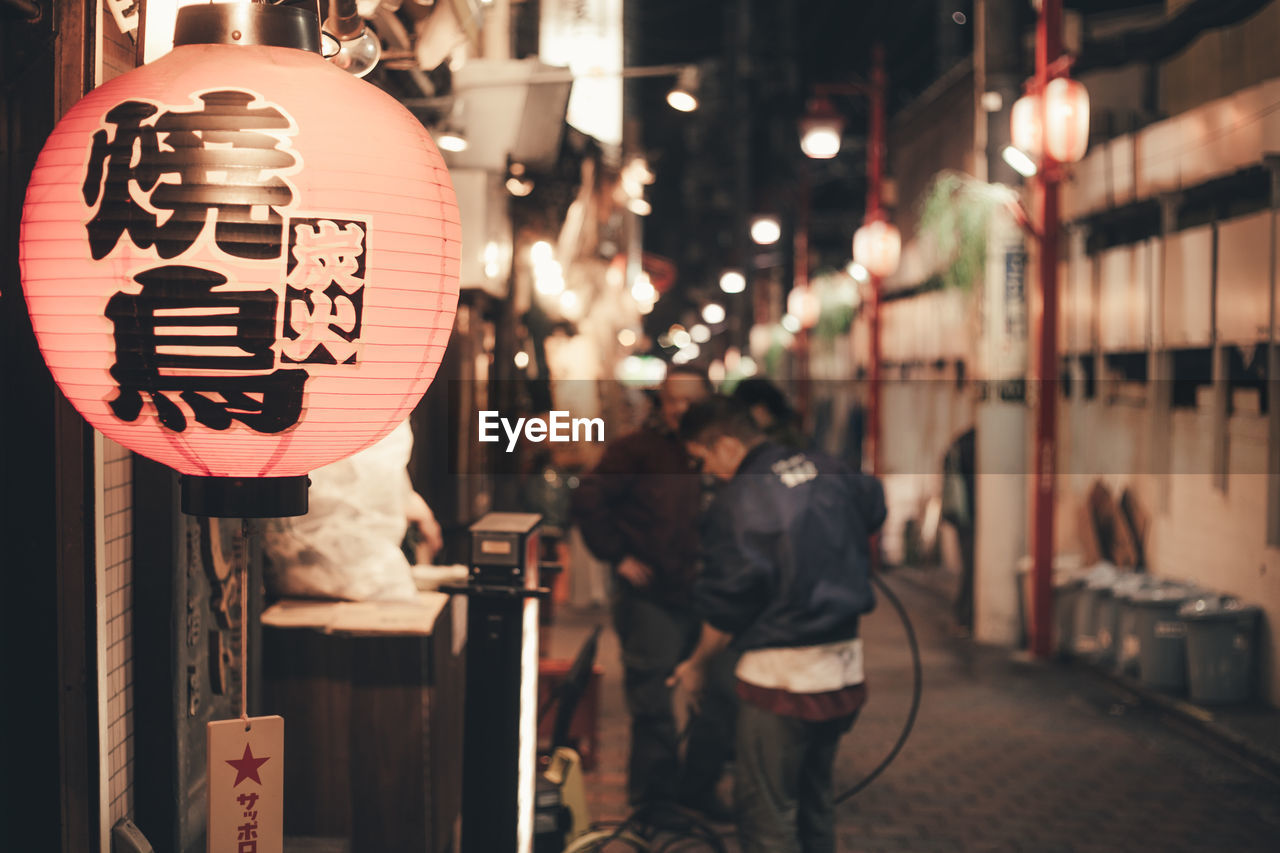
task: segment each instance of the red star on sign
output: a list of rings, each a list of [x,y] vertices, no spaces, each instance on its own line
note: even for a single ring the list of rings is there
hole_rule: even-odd
[[[251,779],[260,785],[262,784],[258,772],[261,765],[268,761],[271,757],[255,758],[251,752],[250,745],[246,743],[243,756],[237,760],[226,760],[227,763],[236,769],[237,774],[233,787],[237,786],[246,779]]]

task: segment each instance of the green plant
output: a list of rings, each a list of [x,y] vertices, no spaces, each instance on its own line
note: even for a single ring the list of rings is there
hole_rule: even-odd
[[[958,172],[944,171],[936,176],[922,203],[919,231],[932,242],[937,256],[946,265],[941,272],[943,286],[970,290],[984,273],[988,228],[992,212],[1009,201],[1012,191],[1003,185],[985,183]]]

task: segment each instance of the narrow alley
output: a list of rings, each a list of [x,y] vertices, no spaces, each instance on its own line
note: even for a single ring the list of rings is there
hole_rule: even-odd
[[[945,851],[1035,851],[1039,853],[1084,853],[1088,851],[1271,851],[1280,832],[1280,779],[1252,770],[1123,687],[1079,666],[1023,662],[1006,650],[985,648],[952,636],[946,602],[933,590],[898,576],[889,580],[909,611],[921,648],[924,684],[918,719],[904,749],[878,780],[836,809],[841,853],[941,853]],[[847,790],[878,764],[897,738],[911,699],[910,657],[902,626],[884,598],[863,624],[870,698],[857,724],[843,741],[837,761],[836,791]],[[628,719],[623,703],[616,638],[605,629],[596,662],[602,669],[598,767],[586,777],[592,820],[604,821],[626,817],[625,770]],[[593,625],[609,618],[604,608],[564,611],[551,635],[551,655],[570,657]],[[737,850],[726,824],[726,847]]]

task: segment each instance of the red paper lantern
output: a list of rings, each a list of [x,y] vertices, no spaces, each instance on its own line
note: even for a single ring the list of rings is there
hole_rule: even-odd
[[[873,275],[883,278],[893,274],[897,269],[901,252],[901,236],[897,228],[890,223],[877,219],[862,226],[855,233],[853,243],[853,258]]]
[[[405,418],[432,382],[449,337],[458,298],[460,224],[446,165],[420,122],[387,94],[322,60],[316,16],[295,8],[239,4],[191,6],[180,9],[174,51],[91,92],[60,120],[36,162],[23,211],[20,256],[23,285],[39,346],[56,382],[84,418],[112,440],[184,473],[184,510],[204,514],[253,515],[305,513],[305,473],[371,445]],[[273,485],[286,504],[274,506],[248,494],[264,484]]]
[[[1037,95],[1024,95],[1015,102],[1010,112],[1011,130],[1011,141],[1014,146],[1033,159],[1038,159],[1042,153],[1043,137],[1042,129],[1041,98]]]
[[[1088,146],[1089,120],[1089,100],[1087,90],[1083,84],[1070,78],[1060,77],[1052,80],[1045,86],[1044,97],[1045,145],[1047,154],[1055,160],[1062,163],[1077,162],[1083,158]]]
[[[792,288],[787,297],[787,313],[796,318],[802,328],[809,329],[817,325],[821,314],[821,299],[810,285],[799,285]]]

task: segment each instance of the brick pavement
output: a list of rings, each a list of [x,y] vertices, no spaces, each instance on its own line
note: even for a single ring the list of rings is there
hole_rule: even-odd
[[[987,649],[948,636],[946,609],[935,596],[899,581],[893,582],[915,621],[923,651],[926,687],[916,728],[901,755],[879,780],[837,810],[841,851],[865,853],[933,853],[937,851],[1081,853],[1096,851],[1269,851],[1280,849],[1280,781],[1256,775],[1207,745],[1166,724],[1159,711],[1140,704],[1117,686],[1071,667],[1020,662],[1003,651]],[[910,700],[909,658],[902,630],[891,607],[884,602],[863,626],[871,698],[860,720],[842,744],[837,767],[837,789],[845,789],[878,762],[895,739]],[[616,639],[605,631],[598,660],[605,668],[600,723],[600,766],[587,777],[593,819],[624,817],[627,716],[622,698]],[[553,656],[570,656],[592,623],[609,619],[606,610],[564,611],[549,638]]]

